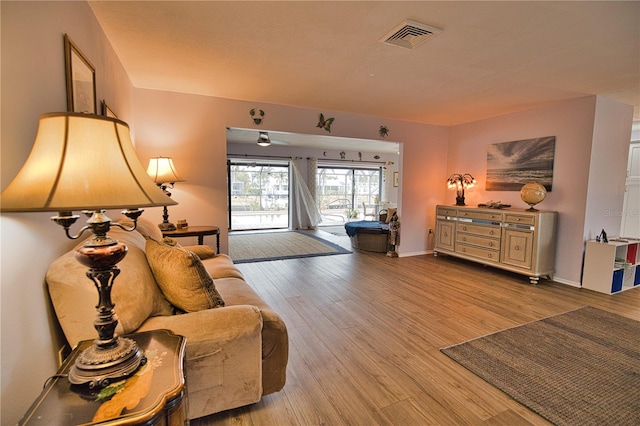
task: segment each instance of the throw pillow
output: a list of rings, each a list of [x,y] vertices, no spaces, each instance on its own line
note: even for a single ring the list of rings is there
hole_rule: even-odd
[[[224,302],[217,290],[212,277],[207,271],[198,256],[194,253],[178,245],[172,246],[147,238],[146,245],[146,254],[148,262],[158,285],[169,302],[178,308],[186,312],[192,312],[224,306]]]

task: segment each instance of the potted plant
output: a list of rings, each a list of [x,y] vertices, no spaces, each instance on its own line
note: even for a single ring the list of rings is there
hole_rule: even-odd
[[[350,221],[358,218],[359,214],[359,211],[356,209],[349,209],[345,210],[345,214],[348,222],[349,221]]]

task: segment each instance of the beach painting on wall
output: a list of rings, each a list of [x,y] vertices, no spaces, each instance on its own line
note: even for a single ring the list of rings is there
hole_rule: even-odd
[[[539,138],[492,144],[487,147],[487,164],[486,191],[520,191],[523,185],[529,182],[537,182],[542,184],[549,193],[552,189],[555,143],[555,136],[548,136]]]

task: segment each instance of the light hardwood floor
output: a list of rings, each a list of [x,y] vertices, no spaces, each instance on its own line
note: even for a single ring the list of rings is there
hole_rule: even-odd
[[[388,259],[384,254],[356,251],[352,254],[238,265],[248,282],[282,316],[288,327],[290,344],[287,384],[281,392],[264,397],[259,403],[192,421],[192,425],[546,425],[545,420],[445,356],[438,349],[480,336],[589,305],[640,320],[640,288],[610,296],[543,280],[532,286],[526,277],[443,256],[436,258],[430,255]],[[348,239],[319,232],[322,236],[348,246]]]

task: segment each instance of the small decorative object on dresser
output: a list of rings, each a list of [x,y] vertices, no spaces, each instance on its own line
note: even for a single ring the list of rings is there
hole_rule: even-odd
[[[464,174],[451,174],[447,180],[447,185],[449,189],[456,189],[456,206],[465,206],[465,189],[475,187],[476,180],[471,174],[466,173]]]
[[[551,277],[554,271],[557,212],[530,211],[513,209],[497,209],[464,207],[436,206],[436,239],[434,254],[447,254],[529,276],[531,283],[536,284],[541,276]]]
[[[538,211],[533,207],[544,200],[547,192],[545,187],[541,184],[537,182],[529,182],[521,187],[520,194],[521,198],[525,203],[529,204],[530,208],[526,211]]]

